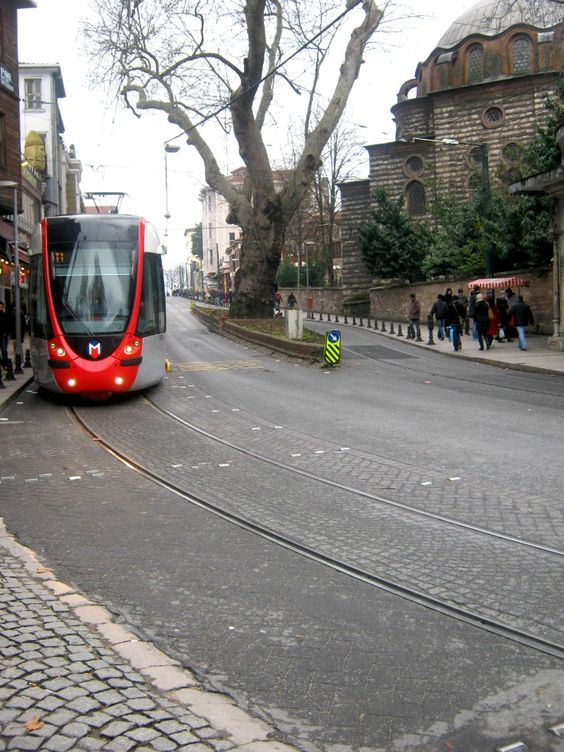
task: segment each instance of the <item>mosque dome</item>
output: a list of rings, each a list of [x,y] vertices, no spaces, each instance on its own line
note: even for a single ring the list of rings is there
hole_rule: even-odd
[[[515,25],[526,24],[538,29],[548,29],[564,20],[564,14],[562,5],[550,0],[479,0],[453,22],[438,42],[437,48],[448,49],[453,48],[466,38],[474,34],[492,37],[501,33]]]

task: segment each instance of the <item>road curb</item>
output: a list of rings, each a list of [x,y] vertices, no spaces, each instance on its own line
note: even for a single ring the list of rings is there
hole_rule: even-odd
[[[141,674],[152,689],[203,719],[233,745],[230,752],[241,749],[250,752],[295,752],[298,748],[276,740],[280,735],[276,729],[237,706],[229,696],[203,689],[193,674],[182,666],[179,661],[172,659],[151,643],[140,638],[132,627],[126,624],[117,624],[111,611],[86,598],[74,588],[58,580],[51,569],[43,565],[34,551],[21,544],[6,529],[4,521],[0,516],[0,545],[23,564],[31,578],[41,583],[58,600],[72,610],[79,620],[104,639],[110,648]]]

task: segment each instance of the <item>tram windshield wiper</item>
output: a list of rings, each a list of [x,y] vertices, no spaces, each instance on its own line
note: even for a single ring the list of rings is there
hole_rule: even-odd
[[[83,328],[86,334],[91,337],[95,336],[94,334],[84,321],[68,303],[66,300],[61,299],[61,303],[64,308]]]

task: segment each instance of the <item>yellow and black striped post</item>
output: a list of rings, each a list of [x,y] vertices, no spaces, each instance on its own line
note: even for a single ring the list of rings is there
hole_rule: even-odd
[[[341,354],[341,333],[337,330],[330,330],[326,335],[324,349],[324,356],[325,360],[328,365],[335,365],[340,362]]]

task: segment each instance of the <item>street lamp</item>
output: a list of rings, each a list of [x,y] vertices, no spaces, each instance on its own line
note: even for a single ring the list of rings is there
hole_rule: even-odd
[[[168,143],[165,143],[164,147],[165,155],[165,218],[166,222],[165,227],[165,237],[169,236],[168,235],[168,221],[171,216],[169,212],[168,193],[168,153],[175,153],[179,151],[180,147],[181,146]]]
[[[15,290],[14,301],[15,331],[15,373],[23,373],[21,366],[22,360],[21,333],[21,313],[20,290],[19,240],[18,237],[18,190],[19,184],[14,181],[0,181],[0,188],[9,188],[13,189],[13,211],[14,251],[15,277],[14,292]]]

